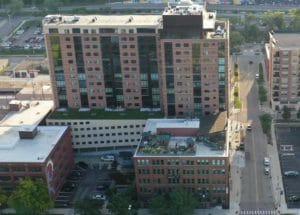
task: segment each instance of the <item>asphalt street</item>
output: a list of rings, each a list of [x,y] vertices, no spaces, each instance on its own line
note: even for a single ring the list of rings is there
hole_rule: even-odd
[[[250,48],[252,49],[244,50],[243,55],[238,55],[236,59],[239,65],[240,71],[240,96],[243,106],[241,112],[236,116],[237,120],[246,123],[251,123],[252,127],[252,131],[248,131],[245,140],[245,153],[246,165],[242,172],[241,193],[240,210],[271,210],[275,208],[272,190],[272,185],[270,176],[265,175],[264,172],[263,158],[267,156],[267,137],[263,134],[259,120],[259,115],[260,113],[258,101],[258,87],[255,79],[255,75],[258,71],[258,63],[263,60],[262,55],[255,55],[255,48]],[[248,63],[253,60],[253,64]]]

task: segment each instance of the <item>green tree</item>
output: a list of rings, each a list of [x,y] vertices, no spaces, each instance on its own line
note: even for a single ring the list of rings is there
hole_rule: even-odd
[[[193,194],[184,189],[176,189],[170,193],[170,204],[171,202],[170,208],[171,214],[174,215],[193,214],[194,210],[195,209],[197,205],[197,201]]]
[[[270,134],[270,133],[272,118],[270,114],[263,114],[259,116],[259,117],[261,124],[263,132],[264,133],[268,135]]]
[[[290,109],[286,106],[284,106],[283,109],[282,118],[287,120],[291,118],[291,113]]]
[[[86,198],[84,198],[84,199],[75,203],[75,212],[80,214],[81,215],[101,215],[101,214],[100,210],[102,209],[104,202],[105,201],[92,199]]]
[[[45,0],[44,3],[44,8],[48,11],[58,11],[59,7],[62,6],[62,2],[59,0]]]
[[[269,12],[265,12],[262,17],[262,21],[267,25],[269,31],[270,30],[284,30],[285,28],[285,24],[284,19],[285,13],[280,11],[267,11]]]
[[[241,20],[240,17],[233,16],[229,16],[231,17],[228,17],[230,24],[234,26],[234,25],[239,24],[240,24]]]
[[[114,215],[130,215],[131,213],[135,213],[135,210],[131,208],[130,207],[130,205],[133,206],[134,202],[131,198],[132,197],[128,196],[125,192],[123,193],[117,193],[114,195],[113,195],[108,204],[107,207]],[[130,209],[129,211],[129,207]]]
[[[291,20],[289,26],[289,30],[293,32],[297,32],[300,31],[300,9],[298,9],[294,8],[289,11],[289,16],[290,14]]]
[[[259,85],[258,94],[259,92],[259,101],[262,103],[267,101],[267,92],[264,86],[263,85]]]
[[[154,197],[150,200],[150,209],[152,213],[152,214],[157,215],[169,215],[169,203],[166,196],[159,195]]]
[[[8,12],[6,13],[13,15],[19,12],[20,12],[24,5],[23,1],[21,0],[11,0],[9,4],[8,5]]]
[[[252,24],[254,24],[252,23],[256,21],[256,17],[254,13],[250,12],[251,13],[247,13],[245,17],[246,22]]]
[[[195,208],[196,208],[197,204],[197,200],[193,194],[183,189],[178,188],[172,191],[169,195],[163,196],[158,196],[154,197],[150,200],[151,210],[154,215],[183,215],[181,214],[188,215],[193,214]]]
[[[244,37],[246,42],[261,42],[265,37],[265,32],[263,32],[260,30],[258,28],[255,24],[246,24],[245,26],[245,30],[243,31],[243,35]]]
[[[230,31],[230,44],[231,48],[236,48],[236,47],[241,45],[245,42],[245,38],[244,37],[240,32],[236,31]]]
[[[29,214],[34,215],[38,215],[42,214],[48,209],[52,207],[53,207],[53,203],[49,195],[46,183],[45,182],[41,180],[33,181],[31,179],[27,178],[23,180],[22,180],[16,189],[9,198],[8,203],[8,205],[16,210],[17,214],[22,214],[26,215]]]
[[[0,188],[0,209],[4,207],[6,207],[7,203],[8,197],[6,192]]]

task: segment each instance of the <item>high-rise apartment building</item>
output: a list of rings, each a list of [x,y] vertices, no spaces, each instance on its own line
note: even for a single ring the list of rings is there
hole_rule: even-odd
[[[229,26],[227,22],[217,21],[215,12],[207,12],[204,6],[194,4],[188,0],[180,2],[177,7],[167,7],[162,15],[113,15],[75,16],[47,15],[43,21],[47,52],[49,60],[51,78],[56,107],[80,108],[84,107],[95,108],[108,108],[112,109],[121,108],[133,109],[152,108],[163,111],[166,116],[198,116],[202,114],[212,114],[227,109],[228,53]]]
[[[269,81],[269,86],[272,108],[275,110],[281,110],[285,106],[294,110],[298,110],[300,106],[300,89],[299,87],[300,83],[299,79],[300,73],[299,74],[300,56],[300,39],[299,34],[275,33],[270,33],[270,42],[268,45],[268,50],[267,57],[268,55]]]

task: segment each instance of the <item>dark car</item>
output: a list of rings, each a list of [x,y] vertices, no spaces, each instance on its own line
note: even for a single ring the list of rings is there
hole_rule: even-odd
[[[292,195],[288,197],[288,200],[291,201],[299,201],[300,199],[300,197],[295,195]]]
[[[249,64],[253,64],[253,61],[249,61]]]

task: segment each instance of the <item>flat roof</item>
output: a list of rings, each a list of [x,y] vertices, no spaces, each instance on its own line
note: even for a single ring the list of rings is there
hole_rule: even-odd
[[[43,22],[44,26],[51,27],[57,26],[72,27],[76,26],[81,27],[85,27],[89,26],[96,27],[105,27],[132,26],[137,26],[146,27],[144,26],[153,27],[158,27],[162,17],[161,15],[82,15],[78,16],[56,15],[49,15],[45,17]],[[56,17],[52,19],[54,21],[48,21],[52,17]]]
[[[198,119],[187,120],[185,119],[149,119],[146,123],[141,140],[138,146],[134,156],[137,157],[168,157],[181,156],[204,157],[228,157],[227,143],[226,139],[223,146],[210,142],[209,140],[203,137],[195,136],[174,136],[170,134],[156,134],[157,128],[190,128],[192,129],[200,127],[207,122],[200,123]]]
[[[65,131],[69,127],[65,126],[37,126],[38,134],[32,139],[20,139],[18,132],[20,130],[16,127],[0,127],[0,163],[43,163],[47,158]]]
[[[277,43],[277,44],[280,48],[299,49],[300,47],[300,34],[298,33],[274,33],[273,36]]]
[[[22,105],[22,107],[20,111],[10,111],[0,122],[0,126],[15,126],[34,125],[38,125],[46,116],[51,110],[52,109],[54,104],[53,101],[43,100],[27,101],[29,100],[13,100],[12,103],[16,103],[20,102]]]
[[[200,122],[198,119],[189,120],[183,119],[148,119],[145,126],[144,131],[145,132],[151,132],[151,134],[156,134],[156,129],[159,128],[199,128]]]
[[[160,111],[141,111],[138,109],[131,109],[120,111],[106,111],[103,109],[87,109],[87,111],[80,111],[80,109],[58,109],[50,115],[48,119],[102,119],[116,119],[120,120],[135,119],[139,119],[158,118],[162,118],[164,114]]]

